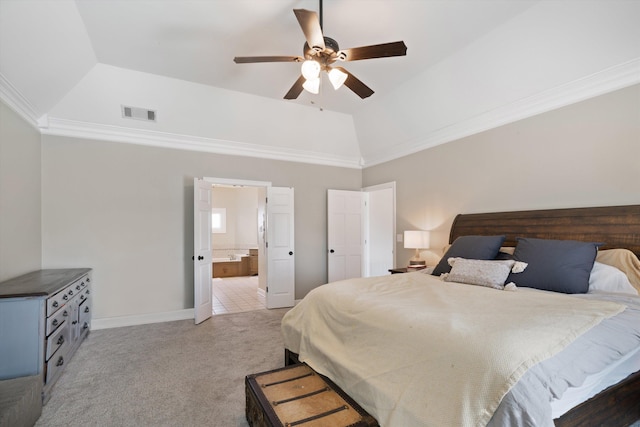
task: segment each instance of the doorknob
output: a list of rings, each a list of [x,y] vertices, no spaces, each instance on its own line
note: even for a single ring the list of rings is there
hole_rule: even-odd
[[[293,252],[291,251],[290,250],[289,255],[293,255]]]
[[[335,252],[332,248],[330,251],[330,253],[334,253]]]
[[[202,256],[198,256],[198,260],[202,260],[205,258]]]

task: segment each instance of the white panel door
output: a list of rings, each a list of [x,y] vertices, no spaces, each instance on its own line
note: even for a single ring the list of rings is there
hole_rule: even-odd
[[[363,234],[363,209],[364,197],[363,193],[358,191],[328,190],[328,281],[332,282],[351,278],[362,277],[362,268],[364,243]]]
[[[295,302],[295,268],[294,221],[294,188],[267,187],[267,220],[266,224],[267,234],[267,281],[266,304],[268,308],[292,307]]]
[[[198,178],[194,178],[194,301],[195,323],[198,324],[212,316],[212,240],[211,236],[212,218],[212,198],[211,184]]]
[[[368,204],[366,208],[366,213],[368,216],[367,236],[368,260],[367,276],[379,276],[389,274],[389,270],[395,267],[394,262],[395,258],[394,253],[395,240],[394,201],[394,192],[393,188],[383,188],[383,189],[368,191]]]

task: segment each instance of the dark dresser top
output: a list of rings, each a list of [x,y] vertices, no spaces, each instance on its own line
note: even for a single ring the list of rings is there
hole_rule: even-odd
[[[0,283],[0,298],[24,297],[35,296],[46,296],[54,294],[62,288],[76,280],[92,270],[89,268],[76,268],[72,269],[46,269],[34,271],[5,281]]]

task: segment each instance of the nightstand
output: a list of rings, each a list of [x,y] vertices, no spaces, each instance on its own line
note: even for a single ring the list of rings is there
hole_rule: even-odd
[[[411,272],[417,271],[427,267],[416,268],[412,268],[402,267],[404,268],[399,268],[389,269],[388,271],[392,274],[397,274]]]

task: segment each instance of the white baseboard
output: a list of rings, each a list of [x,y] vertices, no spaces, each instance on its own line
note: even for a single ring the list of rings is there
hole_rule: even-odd
[[[105,318],[92,319],[91,324],[91,329],[96,330],[130,326],[179,320],[194,319],[195,314],[193,308],[186,309],[168,312],[142,314],[138,315],[124,316]]]

